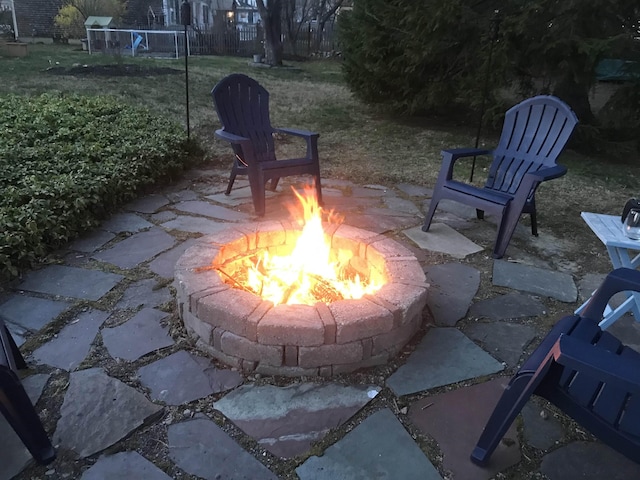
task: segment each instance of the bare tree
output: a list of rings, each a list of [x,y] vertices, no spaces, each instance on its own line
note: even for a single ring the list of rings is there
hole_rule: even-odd
[[[327,22],[334,17],[337,10],[341,7],[345,0],[317,0],[318,5],[316,17],[318,30],[315,39],[316,43],[314,48],[318,51],[323,39],[323,34]]]
[[[326,23],[333,18],[336,12],[345,2],[345,0],[284,0],[283,13],[284,27],[287,35],[287,39],[291,46],[294,55],[297,54],[297,44],[301,35],[306,30],[311,36],[312,22],[316,23],[313,29],[315,33],[313,37],[312,46],[313,50],[318,50],[322,42]]]
[[[283,49],[281,36],[282,32],[281,18],[282,8],[282,0],[269,0],[265,6],[265,0],[256,0],[257,7],[261,17],[264,29],[265,41],[265,53],[266,55],[265,62],[270,65],[275,66],[282,66],[282,61]]]
[[[290,45],[294,55],[298,55],[297,46],[298,40],[304,26],[309,24],[310,21],[314,19],[316,0],[285,0],[283,15],[283,21],[287,40]]]

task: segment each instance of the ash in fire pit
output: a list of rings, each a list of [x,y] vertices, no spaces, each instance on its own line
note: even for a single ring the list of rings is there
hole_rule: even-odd
[[[190,335],[196,339],[198,346],[223,362],[247,372],[286,375],[318,375],[327,376],[385,363],[399,352],[420,327],[427,296],[426,278],[418,261],[408,249],[384,236],[345,225],[323,224],[318,214],[313,221],[306,215],[302,225],[285,222],[272,222],[249,225],[230,225],[225,231],[205,237],[183,254],[176,266],[179,312]],[[306,209],[319,210],[317,206],[307,207],[299,196]]]

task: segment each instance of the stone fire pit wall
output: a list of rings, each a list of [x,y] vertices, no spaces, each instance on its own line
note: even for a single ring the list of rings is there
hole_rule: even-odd
[[[331,376],[385,363],[397,354],[419,329],[427,299],[428,285],[422,268],[416,258],[407,248],[384,236],[345,225],[325,227],[331,231],[332,248],[350,248],[356,255],[352,263],[361,265],[359,270],[376,269],[386,275],[388,281],[376,294],[356,300],[339,300],[330,304],[318,303],[313,306],[301,305],[274,305],[249,292],[231,287],[212,266],[230,266],[240,257],[265,248],[276,254],[301,233],[296,225],[286,222],[267,222],[249,225],[232,225],[222,232],[202,237],[179,258],[175,272],[179,313],[189,335],[197,341],[197,346],[222,362],[245,372],[291,376],[310,375]]]

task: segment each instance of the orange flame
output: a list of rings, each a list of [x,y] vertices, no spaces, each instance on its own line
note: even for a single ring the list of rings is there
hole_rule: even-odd
[[[329,290],[336,294],[338,298],[355,299],[376,291],[384,284],[382,279],[361,279],[357,273],[348,278],[346,272],[353,254],[350,250],[340,249],[336,252],[332,252],[330,238],[324,231],[322,223],[323,209],[318,205],[313,188],[305,187],[304,196],[293,190],[302,207],[302,215],[299,220],[304,226],[291,254],[286,256],[271,255],[265,250],[255,266],[249,268],[247,284],[249,288],[265,299],[277,304],[305,304],[312,305],[320,301],[318,292]],[[328,220],[336,222],[337,217],[332,211],[328,213]]]

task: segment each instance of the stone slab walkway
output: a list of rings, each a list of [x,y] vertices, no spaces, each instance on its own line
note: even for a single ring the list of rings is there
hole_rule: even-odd
[[[58,450],[58,459],[46,467],[36,465],[4,418],[0,416],[0,480],[141,478],[220,479],[443,479],[536,478],[561,479],[640,478],[640,467],[612,451],[538,398],[530,401],[523,413],[520,433],[514,425],[487,468],[478,468],[468,460],[472,447],[507,380],[558,316],[570,312],[584,299],[606,272],[567,271],[558,255],[528,235],[518,235],[502,261],[490,259],[496,224],[477,220],[473,211],[446,201],[429,233],[422,232],[423,212],[432,191],[420,185],[362,186],[341,180],[323,179],[326,204],[345,214],[346,223],[395,239],[409,248],[421,262],[431,287],[423,328],[390,364],[332,378],[303,377],[293,380],[254,373],[245,375],[208,357],[187,338],[176,312],[172,280],[175,261],[203,235],[219,231],[229,223],[288,218],[284,203],[291,200],[290,185],[302,185],[295,178],[282,181],[277,193],[268,194],[266,218],[258,220],[253,214],[247,181],[240,178],[230,196],[224,196],[228,171],[206,170],[187,171],[182,181],[130,203],[98,228],[59,251],[60,262],[28,273],[20,284],[3,296],[0,310],[30,365],[23,382]],[[640,325],[629,316],[611,328],[628,344],[640,346]]]

